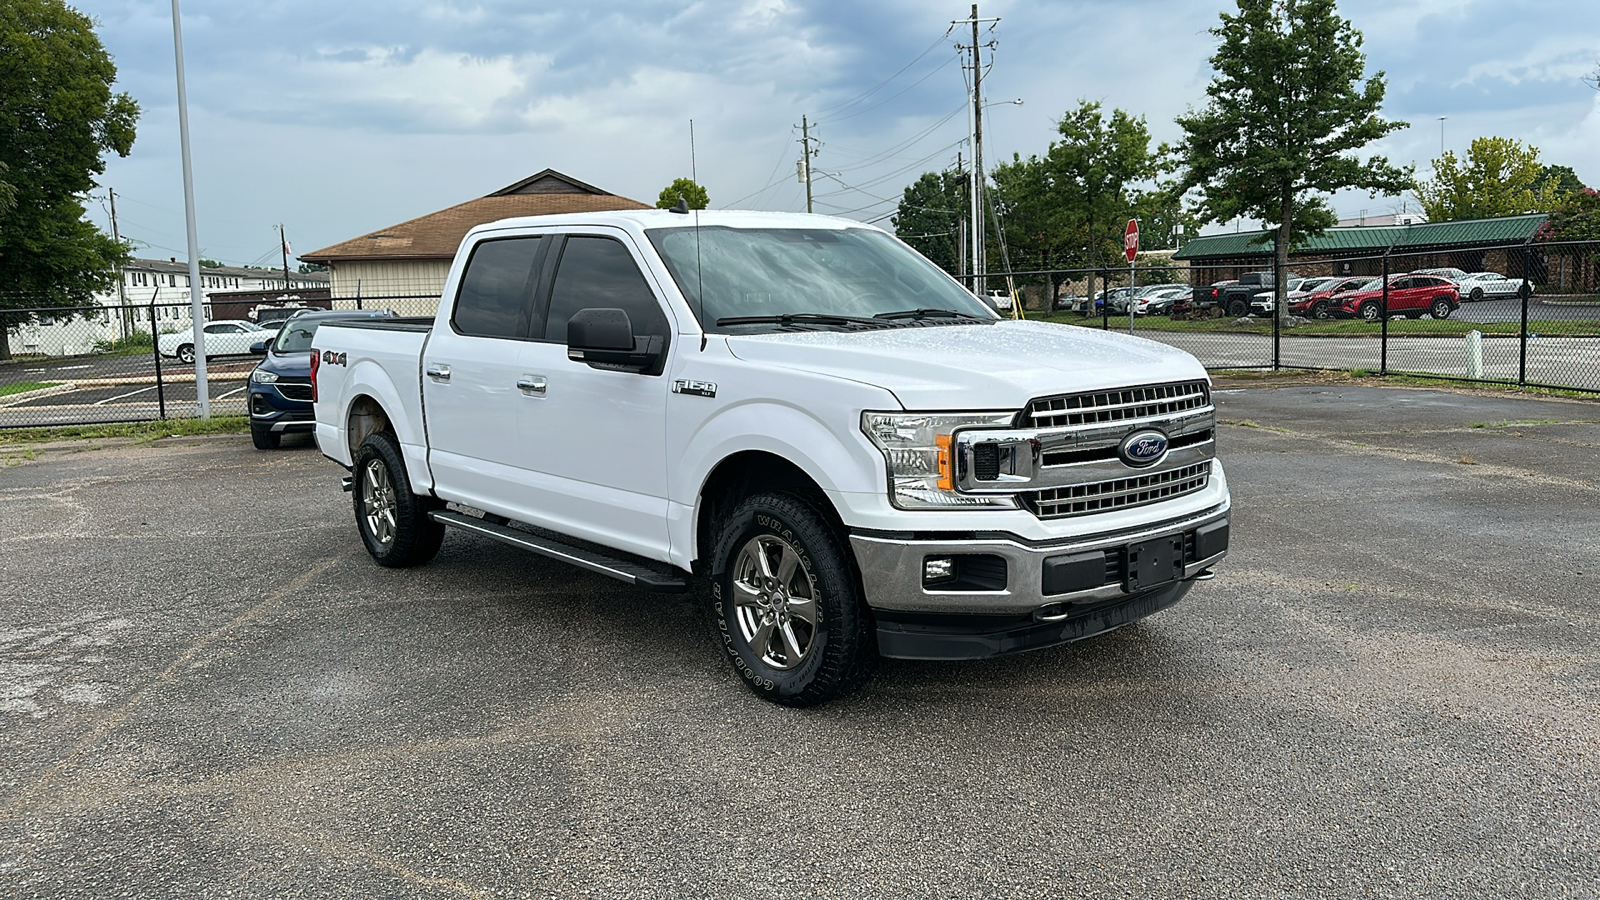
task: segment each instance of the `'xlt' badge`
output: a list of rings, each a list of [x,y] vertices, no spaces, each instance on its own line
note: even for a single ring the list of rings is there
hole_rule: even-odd
[[[673,381],[672,393],[687,394],[711,398],[715,397],[717,392],[717,384],[712,382],[683,379]]]

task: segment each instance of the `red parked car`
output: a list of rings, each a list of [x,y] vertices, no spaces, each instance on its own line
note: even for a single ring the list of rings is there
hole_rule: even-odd
[[[1424,312],[1436,319],[1448,319],[1452,313],[1461,308],[1461,293],[1449,279],[1433,275],[1390,275],[1389,280],[1389,315],[1419,320]],[[1355,290],[1336,295],[1330,301],[1329,313],[1342,319],[1358,316],[1370,322],[1376,322],[1383,318],[1383,278],[1375,278]]]
[[[1371,276],[1343,276],[1322,280],[1310,291],[1290,292],[1289,312],[1314,319],[1325,319],[1332,318],[1332,298],[1341,293],[1355,290],[1372,280]]]

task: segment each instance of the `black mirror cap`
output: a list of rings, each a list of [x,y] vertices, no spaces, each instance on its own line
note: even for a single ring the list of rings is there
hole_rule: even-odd
[[[632,351],[635,347],[630,318],[624,310],[617,308],[586,308],[573,314],[567,325],[568,348],[586,350]]]
[[[253,343],[250,348],[251,353],[257,355],[267,355],[268,348],[271,343],[271,339],[268,340],[260,341]]]

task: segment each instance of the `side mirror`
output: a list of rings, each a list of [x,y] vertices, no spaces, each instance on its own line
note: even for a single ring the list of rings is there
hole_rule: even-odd
[[[250,353],[257,355],[266,355],[272,342],[270,338],[263,341],[254,342],[250,347]]]
[[[662,337],[653,335],[635,338],[627,312],[616,308],[588,308],[574,313],[567,323],[568,358],[588,365],[592,368],[632,372],[648,375],[660,375],[664,368],[665,343]]]

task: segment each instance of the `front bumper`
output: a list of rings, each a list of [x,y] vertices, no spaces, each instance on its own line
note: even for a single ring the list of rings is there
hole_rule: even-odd
[[[309,403],[284,397],[270,384],[252,384],[249,393],[249,409],[252,427],[258,430],[280,433],[308,433],[315,430],[314,407]]]
[[[860,532],[851,535],[852,547],[861,572],[865,596],[877,619],[880,654],[893,657],[932,659],[980,658],[1085,638],[1130,622],[1175,603],[1227,553],[1229,505],[1225,503],[1201,513],[1134,529],[1057,541],[1032,542],[1010,535],[906,535]],[[1162,576],[1153,579],[1137,558],[1168,549],[1181,555]],[[925,581],[928,560],[953,559],[952,577],[932,584]]]

